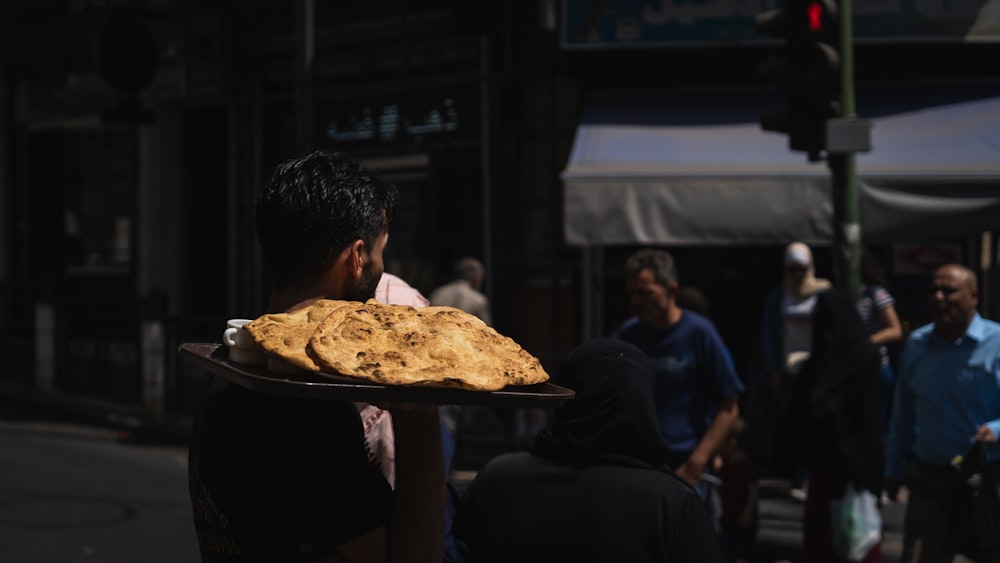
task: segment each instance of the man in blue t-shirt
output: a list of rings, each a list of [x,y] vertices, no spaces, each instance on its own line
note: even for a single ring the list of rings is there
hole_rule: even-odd
[[[620,329],[617,336],[638,346],[651,360],[655,375],[655,402],[661,427],[669,452],[668,462],[677,474],[705,494],[705,487],[698,487],[706,473],[711,471],[711,461],[739,414],[738,397],[744,387],[735,370],[730,354],[711,321],[696,313],[679,307],[676,300],[679,284],[674,260],[667,251],[643,250],[632,255],[626,262],[626,289],[635,318]]]

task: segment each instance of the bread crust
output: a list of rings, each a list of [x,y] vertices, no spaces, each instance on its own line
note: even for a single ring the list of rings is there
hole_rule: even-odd
[[[312,334],[321,321],[330,313],[340,308],[364,305],[359,302],[336,300],[319,299],[309,305],[290,312],[267,314],[261,316],[244,326],[255,341],[264,349],[266,354],[279,358],[300,368],[310,371],[319,371],[320,367],[310,355],[307,345]]]
[[[496,391],[511,385],[529,385],[547,381],[549,377],[537,359],[509,337],[502,335],[475,316],[453,307],[433,307],[419,308],[403,305],[387,305],[371,300],[365,303],[333,300],[318,300],[308,307],[288,313],[264,315],[247,325],[247,329],[266,352],[307,370],[329,372],[387,385],[450,387],[481,391]]]

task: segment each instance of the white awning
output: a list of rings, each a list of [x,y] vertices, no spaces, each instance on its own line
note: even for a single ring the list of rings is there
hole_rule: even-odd
[[[650,244],[710,245],[784,244],[793,239],[821,245],[831,242],[833,209],[829,173],[826,163],[808,163],[805,154],[788,151],[786,136],[760,130],[756,114],[767,107],[768,97],[757,92],[719,92],[664,96],[598,96],[588,101],[587,110],[578,128],[569,162],[562,175],[565,186],[565,236],[568,243],[580,245]],[[911,240],[967,235],[1000,228],[1000,83],[974,86],[860,90],[857,95],[858,116],[873,120],[872,152],[858,154],[859,212],[863,238],[868,241]]]

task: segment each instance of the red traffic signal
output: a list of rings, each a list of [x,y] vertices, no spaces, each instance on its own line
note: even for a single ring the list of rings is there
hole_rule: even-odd
[[[822,5],[817,0],[809,3],[806,12],[809,30],[812,32],[821,32],[823,29],[823,16],[824,14]]]
[[[825,147],[825,132],[827,120],[839,115],[841,80],[840,41],[840,13],[836,0],[786,0],[782,8],[758,14],[756,20],[757,30],[764,34],[783,39],[782,56],[777,60],[770,60],[760,67],[761,75],[782,85],[785,95],[784,109],[763,114],[759,118],[763,130],[788,133],[790,149],[808,153],[810,160],[818,160]]]
[[[802,10],[798,15],[799,20],[796,26],[805,25],[800,30],[807,35],[824,38],[829,42],[839,42],[839,32],[840,28],[839,15],[839,8],[834,0],[805,0]]]

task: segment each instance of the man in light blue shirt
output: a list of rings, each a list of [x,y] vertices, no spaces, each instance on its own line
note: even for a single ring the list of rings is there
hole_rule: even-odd
[[[996,443],[1000,430],[1000,324],[982,318],[977,312],[978,292],[975,273],[963,266],[949,263],[935,270],[929,292],[930,311],[933,322],[912,332],[902,353],[885,460],[885,488],[890,498],[895,499],[901,482],[905,480],[909,493],[904,529],[904,561],[936,562],[951,561],[956,552],[976,557],[977,546],[957,541],[957,527],[967,525],[954,517],[960,491],[965,487],[951,463],[956,457],[967,454],[976,440],[987,446],[987,462],[1000,462],[1000,447]]]

